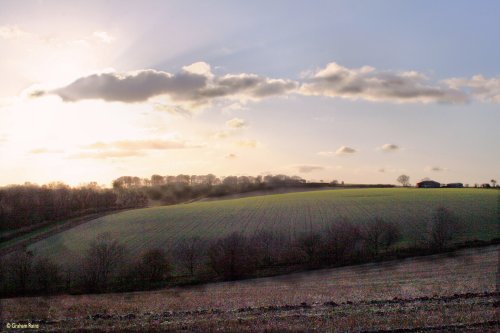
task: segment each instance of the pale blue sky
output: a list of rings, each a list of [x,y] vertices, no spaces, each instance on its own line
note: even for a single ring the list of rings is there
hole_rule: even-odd
[[[0,85],[0,184],[62,180],[73,184],[95,180],[108,185],[113,178],[126,174],[146,177],[152,174],[213,173],[220,175],[274,173],[297,174],[305,178],[357,182],[394,183],[399,174],[408,173],[413,183],[426,176],[444,182],[482,183],[499,176],[499,163],[500,47],[498,40],[500,3],[493,1],[249,1],[0,1],[0,51],[2,55]],[[206,98],[208,91],[186,86],[189,96],[169,86],[151,87],[142,100],[129,101],[130,91],[119,90],[113,97],[105,96],[116,87],[105,84],[100,92],[68,84],[96,73],[106,73],[110,77],[132,77],[145,68],[154,70],[155,80],[166,79],[164,73],[194,73],[208,80],[211,89],[226,89],[223,96]],[[252,73],[265,93],[224,85],[224,76]],[[30,92],[41,88],[45,93],[41,98],[29,98]],[[337,74],[350,75],[340,88]],[[207,63],[196,67],[183,72],[182,68],[194,63]],[[242,120],[240,126],[225,124],[232,119]],[[341,153],[344,146],[355,149],[353,153]],[[388,144],[397,145],[397,149],[381,149]],[[330,78],[323,82],[322,72]],[[63,99],[71,94],[72,102]]]

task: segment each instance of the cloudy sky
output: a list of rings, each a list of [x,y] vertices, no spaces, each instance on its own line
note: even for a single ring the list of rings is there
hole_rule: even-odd
[[[313,180],[341,180],[351,183],[394,183],[399,174],[409,174],[413,183],[425,177],[444,182],[482,183],[499,176],[500,45],[498,41],[500,3],[491,1],[316,1],[240,1],[14,1],[0,0],[0,185],[30,182],[44,183],[57,180],[73,184],[94,181],[107,185],[120,175],[182,174],[250,175],[283,173]]]

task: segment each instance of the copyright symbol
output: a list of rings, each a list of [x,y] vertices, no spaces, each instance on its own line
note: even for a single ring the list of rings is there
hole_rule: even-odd
[[[11,328],[11,324],[9,323],[7,323],[6,326],[6,328]]]

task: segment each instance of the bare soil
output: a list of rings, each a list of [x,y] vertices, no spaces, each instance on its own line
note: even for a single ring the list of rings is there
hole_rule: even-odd
[[[486,248],[468,249],[448,254],[292,274],[286,276],[210,284],[197,287],[170,288],[157,291],[114,294],[20,298],[0,300],[2,327],[6,332],[6,323],[37,323],[40,331],[85,331],[89,332],[106,331],[134,332],[149,331],[211,332],[215,331],[236,332],[312,332],[496,332],[500,331],[498,279],[498,258],[500,246],[491,246]]]

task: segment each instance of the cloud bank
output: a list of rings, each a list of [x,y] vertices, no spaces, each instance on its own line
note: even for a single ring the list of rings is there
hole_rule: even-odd
[[[70,157],[75,158],[91,158],[95,159],[118,158],[140,156],[144,155],[147,151],[193,148],[198,148],[199,146],[188,144],[184,142],[171,140],[163,140],[125,140],[109,142],[97,142],[81,147],[85,150]]]
[[[249,73],[217,75],[212,72],[210,65],[204,62],[198,62],[184,67],[175,74],[159,70],[149,69],[121,73],[111,72],[95,74],[78,78],[70,84],[56,89],[32,92],[31,96],[38,97],[48,94],[59,95],[64,102],[73,102],[89,99],[98,99],[110,102],[136,103],[145,102],[157,96],[167,97],[174,105],[194,108],[208,105],[217,99],[223,99],[229,102],[243,103],[249,100],[259,100],[274,96],[284,96],[293,94],[393,103],[445,103],[460,104],[475,99],[484,102],[500,102],[500,78],[488,78],[478,75],[469,78],[450,78],[437,82],[433,81],[421,73],[414,71],[397,71],[379,70],[370,66],[364,66],[357,68],[348,68],[333,62],[307,75],[301,81],[282,78],[271,78]],[[18,35],[22,32],[10,27],[0,31],[5,38]],[[99,32],[94,36],[105,42],[111,42],[113,37],[104,32]]]
[[[465,78],[457,78],[449,79],[445,81],[449,86],[455,89],[466,89],[470,90],[470,94],[475,98],[480,101],[485,102],[500,102],[500,77],[492,78],[489,79],[484,77],[481,75],[476,75],[469,79]]]
[[[283,95],[297,88],[297,83],[291,80],[279,79],[273,79],[252,74],[230,74],[222,76],[216,76],[210,70],[210,66],[202,61],[182,68],[180,72],[173,74],[167,72],[148,69],[125,73],[102,73],[81,77],[68,85],[57,89],[46,91],[34,91],[30,96],[39,97],[45,94],[56,94],[66,102],[72,102],[89,99],[98,99],[110,102],[118,102],[131,103],[144,102],[155,96],[165,96],[174,102],[185,103],[192,107],[205,105],[218,98],[259,99],[276,95]]]
[[[366,66],[351,69],[332,62],[309,77],[309,81],[301,86],[300,92],[307,95],[337,97],[355,100],[360,99],[371,101],[380,101],[400,103],[414,102],[427,103],[433,102],[448,103],[463,103],[467,101],[467,97],[465,93],[459,90],[445,86],[432,85],[424,75],[414,71],[399,72],[379,71],[372,67]]]

